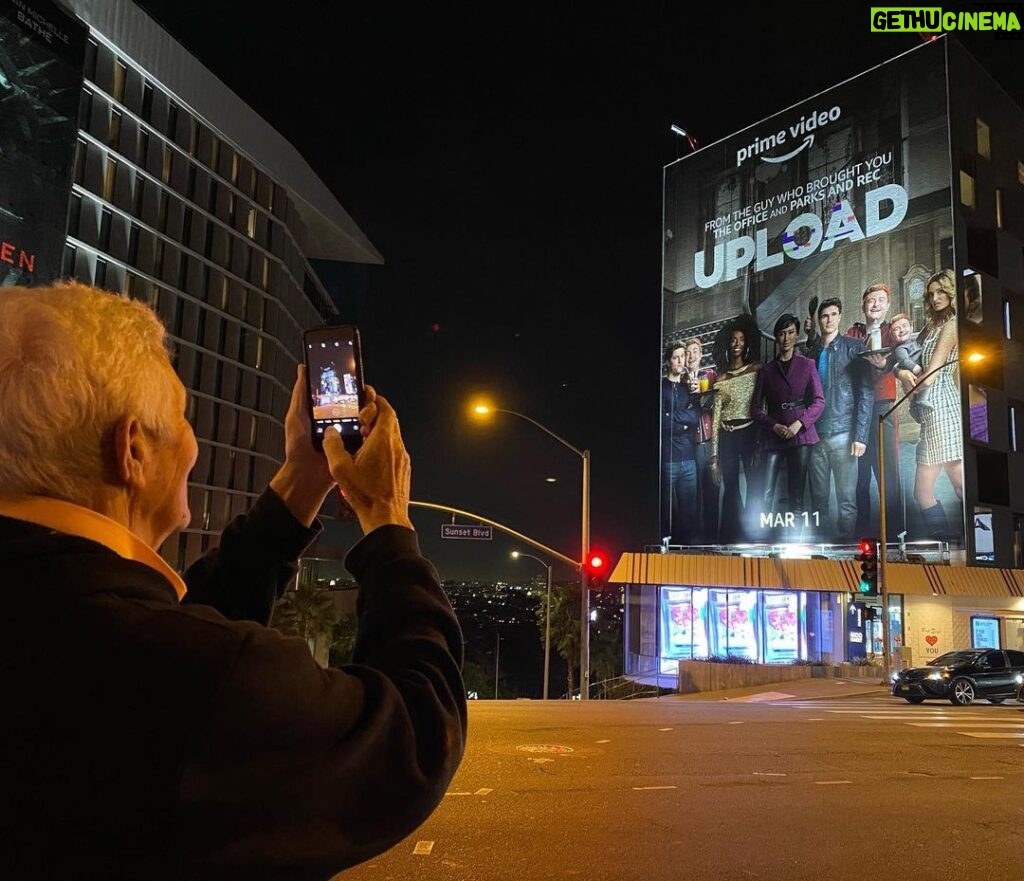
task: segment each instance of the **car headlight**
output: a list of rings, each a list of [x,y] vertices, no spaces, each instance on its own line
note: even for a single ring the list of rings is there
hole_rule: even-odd
[[[1019,685],[1024,684],[1024,675],[1020,674],[1018,674],[1015,678],[1015,682]]]
[[[929,674],[927,678],[930,680],[939,680],[943,678],[946,674],[940,671]]]

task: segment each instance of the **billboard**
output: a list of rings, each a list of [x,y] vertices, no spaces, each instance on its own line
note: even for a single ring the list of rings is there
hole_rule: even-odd
[[[885,465],[887,539],[963,542],[961,405],[959,374],[944,46],[933,43],[800,103],[665,168],[661,385],[660,540],[667,545],[852,544],[864,537],[880,537],[879,464]],[[878,418],[909,390],[914,392],[884,423],[881,444],[877,440]]]
[[[72,162],[78,127],[77,121],[87,29],[82,23],[48,0],[0,0],[0,163],[0,286],[50,281],[60,275],[65,235]]]

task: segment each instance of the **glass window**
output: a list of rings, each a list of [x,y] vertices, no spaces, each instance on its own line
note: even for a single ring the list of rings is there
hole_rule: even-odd
[[[990,130],[988,125],[980,119],[976,119],[977,153],[985,159],[990,159]]]
[[[97,257],[95,266],[94,283],[95,287],[104,288],[106,284],[107,273],[108,265],[107,261],[102,258]]]
[[[134,182],[135,188],[133,196],[133,212],[136,217],[140,217],[142,213],[143,204],[146,185],[146,178],[140,173],[136,173],[134,177]]]
[[[73,181],[81,186],[84,182],[85,166],[85,162],[88,146],[84,140],[80,139],[76,142],[74,160]]]
[[[1017,169],[1018,181],[1020,184],[1024,184],[1024,162],[1018,160],[1017,165]]]
[[[212,143],[211,152],[210,167],[215,173],[217,170],[219,161],[220,147],[220,139],[214,135]]]
[[[146,81],[143,87],[143,95],[141,109],[141,118],[147,123],[151,122],[154,91],[154,87],[150,82]]]
[[[198,143],[199,131],[199,127],[198,123],[195,119],[190,117],[189,126],[190,126],[189,135],[189,155],[193,157],[195,156]]]
[[[1011,304],[1009,300],[1003,300],[1003,327],[1004,337],[1009,340],[1013,338],[1012,333],[1012,319]]]
[[[167,134],[172,140],[176,139],[179,109],[176,105],[172,103],[169,108],[167,128]]]
[[[1014,567],[1019,568],[1024,567],[1024,515],[1015,514],[1013,520],[1013,539]]]
[[[170,146],[164,142],[163,147],[162,163],[161,178],[164,183],[169,183],[171,175],[173,152]]]
[[[980,275],[972,270],[965,270],[964,288],[965,316],[968,321],[977,324],[981,324],[983,320],[982,280]]]
[[[1002,229],[1003,227],[1003,195],[1001,189],[997,188],[995,191],[995,202],[996,224],[997,228]]]
[[[239,159],[238,154],[232,151],[231,158],[231,165],[230,180],[233,185],[237,185],[239,172]]]
[[[984,662],[988,669],[994,670],[1005,669],[1007,665],[1004,657],[1002,651],[993,651],[988,653],[984,657]],[[998,618],[996,622],[998,625]]]
[[[989,432],[986,388],[971,384],[969,390],[970,436],[972,440],[989,443]]]
[[[117,110],[112,110],[108,130],[107,145],[114,148],[118,148],[121,133],[123,114]]]
[[[98,245],[102,251],[109,252],[112,218],[112,212],[108,209],[104,208],[101,212],[101,216]]]
[[[78,194],[72,193],[69,205],[68,220],[68,235],[75,238],[79,237],[80,219],[82,208],[82,199]]]
[[[113,201],[114,187],[116,177],[117,161],[112,157],[108,155],[105,162],[102,186],[102,195],[103,199],[109,202]]]
[[[127,66],[118,59],[114,66],[114,76],[112,93],[112,97],[119,103],[123,103],[125,87],[127,76]]]
[[[974,177],[962,169],[960,172],[960,200],[962,205],[972,209],[975,207],[975,194]]]
[[[1018,452],[1017,418],[1017,407],[1011,404],[1008,409],[1008,422],[1009,444],[1011,452]]]
[[[992,526],[992,513],[990,508],[975,505],[973,517],[974,541],[974,559],[978,562],[995,562]]]
[[[256,223],[256,212],[255,208],[249,208],[247,214],[246,231],[249,238],[254,239],[255,237]]]
[[[1011,667],[1020,667],[1024,666],[1024,652],[1013,650],[1006,650],[1005,654]]]

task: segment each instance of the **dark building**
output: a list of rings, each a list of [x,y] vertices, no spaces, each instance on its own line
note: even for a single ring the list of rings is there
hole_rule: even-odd
[[[0,4],[5,72],[30,78],[52,43],[61,47],[66,81],[48,87],[52,99],[24,112],[27,121],[59,118],[61,102],[74,106],[60,142],[47,145],[65,176],[70,165],[70,188],[56,171],[45,191],[54,207],[23,234],[39,236],[38,253],[45,254],[47,232],[64,246],[60,265],[37,263],[31,273],[7,260],[8,283],[40,283],[68,275],[149,303],[158,311],[173,337],[176,371],[190,392],[188,417],[196,431],[200,455],[190,480],[191,525],[161,550],[180,569],[199,555],[230,518],[246,509],[277,468],[283,449],[283,421],[302,348],[303,329],[342,319],[320,276],[340,264],[378,264],[384,261],[317,175],[290,144],[138,7],[126,0],[98,3],[70,0],[66,9],[44,0],[13,4]],[[8,194],[13,191],[19,169],[0,166]],[[32,10],[35,34],[18,24]],[[2,228],[14,259],[17,240]]]

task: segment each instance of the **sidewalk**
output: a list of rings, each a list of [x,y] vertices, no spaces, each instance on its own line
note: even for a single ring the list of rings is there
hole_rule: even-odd
[[[675,694],[663,696],[657,700],[682,701],[719,701],[758,702],[778,700],[823,700],[866,695],[889,695],[889,686],[876,678],[862,679],[808,678],[793,681],[717,691],[681,695]]]

